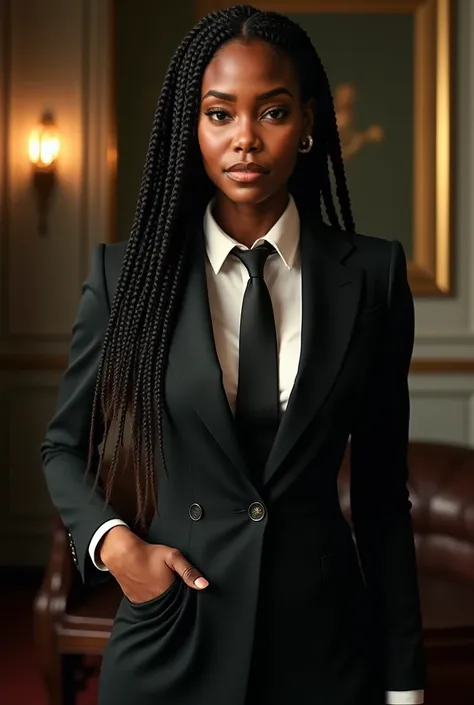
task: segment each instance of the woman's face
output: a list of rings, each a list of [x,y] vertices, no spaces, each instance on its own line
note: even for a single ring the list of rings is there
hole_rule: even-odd
[[[236,41],[224,46],[208,65],[203,77],[198,128],[198,139],[206,172],[219,191],[232,202],[242,204],[258,204],[281,192],[286,192],[286,184],[294,169],[301,140],[312,133],[313,121],[312,101],[304,106],[301,102],[299,84],[290,58],[265,42],[256,40],[246,44]]]

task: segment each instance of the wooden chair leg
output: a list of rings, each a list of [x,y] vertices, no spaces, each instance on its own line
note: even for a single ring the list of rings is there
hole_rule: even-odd
[[[76,705],[76,695],[81,683],[81,674],[80,670],[81,664],[81,657],[78,655],[67,654],[62,656],[62,671],[61,675],[62,691],[62,701],[61,705]]]
[[[81,661],[80,657],[75,655],[62,655],[58,654],[53,660],[49,659],[47,665],[44,661],[40,664],[48,700],[48,705],[76,705],[76,695],[79,688],[80,680],[79,670]]]
[[[42,675],[49,701],[48,705],[64,705],[64,697],[65,693],[63,667],[63,658],[60,653],[57,635],[57,626],[61,621],[65,610],[75,571],[70,551],[67,532],[58,515],[54,516],[50,556],[40,588],[33,602],[34,630],[37,659]]]
[[[63,687],[62,678],[61,657],[58,653],[54,658],[49,658],[40,662],[40,667],[48,700],[48,705],[63,705]]]

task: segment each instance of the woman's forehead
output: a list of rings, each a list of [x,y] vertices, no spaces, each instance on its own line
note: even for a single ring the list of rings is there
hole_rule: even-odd
[[[296,84],[296,78],[291,61],[284,52],[263,41],[258,40],[244,43],[236,41],[228,44],[219,50],[206,69],[203,79],[203,93],[212,88],[227,93],[235,92],[237,88],[247,90],[254,89],[257,94],[261,92],[262,85],[268,86],[270,82],[290,88]]]

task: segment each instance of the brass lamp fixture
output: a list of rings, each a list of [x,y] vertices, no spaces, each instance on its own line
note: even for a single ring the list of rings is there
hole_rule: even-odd
[[[33,174],[33,183],[37,196],[39,221],[38,226],[39,234],[43,236],[47,235],[47,219],[51,201],[57,178],[57,160],[60,149],[60,137],[51,112],[46,111],[37,127],[31,132],[29,140],[29,157],[32,164]]]

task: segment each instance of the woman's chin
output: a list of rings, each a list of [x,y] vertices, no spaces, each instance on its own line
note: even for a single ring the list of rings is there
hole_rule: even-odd
[[[269,199],[274,194],[265,189],[263,189],[254,184],[246,184],[243,188],[241,184],[236,188],[227,188],[221,192],[232,202],[243,205],[257,205]]]

